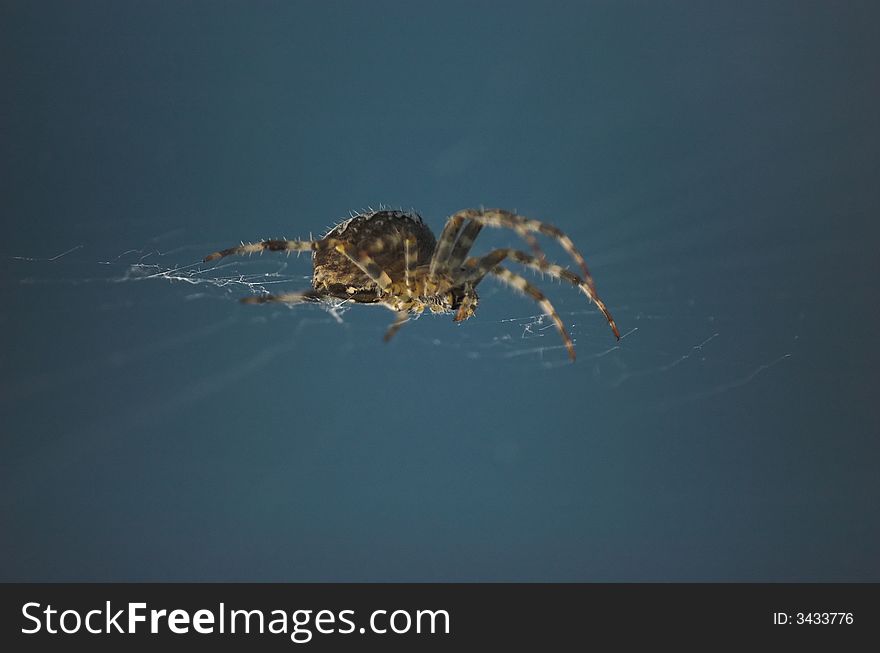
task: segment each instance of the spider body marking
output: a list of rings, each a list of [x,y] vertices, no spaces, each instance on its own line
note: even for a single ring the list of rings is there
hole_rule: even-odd
[[[379,211],[374,213],[359,214],[335,226],[324,235],[322,240],[334,238],[368,252],[379,267],[384,270],[396,286],[405,281],[407,268],[404,242],[410,242],[410,271],[419,266],[429,264],[437,241],[430,229],[418,215],[399,211]],[[379,285],[353,261],[343,253],[334,248],[316,249],[313,254],[313,287],[339,299],[352,299],[360,303],[374,303],[380,301],[382,295]],[[389,294],[399,295],[399,288],[395,287]]]
[[[396,318],[384,336],[387,342],[412,315],[428,310],[435,313],[454,313],[454,320],[459,323],[473,316],[479,303],[476,287],[487,276],[492,276],[534,300],[553,320],[571,359],[575,358],[574,345],[560,317],[547,297],[526,279],[502,266],[502,261],[512,261],[576,286],[596,305],[606,318],[616,338],[621,336],[610,313],[598,296],[584,258],[567,236],[556,227],[500,209],[465,209],[449,217],[438,241],[418,214],[400,211],[381,210],[358,214],[332,228],[320,240],[266,240],[221,250],[205,257],[205,263],[232,255],[248,254],[265,251],[312,252],[313,275],[311,290],[274,295],[266,294],[242,299],[244,303],[282,302],[290,304],[334,298],[367,304],[380,304],[396,312]],[[528,243],[535,255],[513,249],[496,249],[480,257],[469,256],[477,235],[486,226],[511,229]],[[579,266],[583,276],[548,261],[534,237],[537,232],[557,240]]]

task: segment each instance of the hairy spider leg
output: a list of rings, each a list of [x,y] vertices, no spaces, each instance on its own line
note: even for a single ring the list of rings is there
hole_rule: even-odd
[[[407,298],[411,299],[418,294],[414,285],[419,276],[417,272],[418,264],[418,242],[416,238],[410,235],[403,236],[399,231],[391,236],[374,240],[364,255],[376,255],[385,251],[387,246],[393,247],[402,246],[404,258],[404,288]],[[381,288],[393,292],[400,290],[399,286]]]
[[[536,237],[527,231],[521,231],[517,233],[526,243],[534,253],[537,258],[546,259],[546,256],[541,247]]]
[[[473,286],[476,284],[466,283],[465,286],[465,292],[458,310],[453,319],[454,322],[460,322],[466,319],[471,315],[473,315],[477,305],[477,298]]]
[[[411,237],[407,237],[403,239],[404,253],[404,265],[405,285],[410,298],[413,296],[412,280],[417,256],[413,256],[418,244],[415,239]],[[387,340],[391,336],[385,336]]]
[[[473,246],[476,239],[483,227],[481,223],[469,220],[462,229],[454,246],[447,260],[438,271],[442,273],[455,272],[462,264]]]
[[[251,296],[240,299],[241,303],[248,304],[279,303],[296,304],[315,301],[319,301],[327,297],[324,293],[314,290],[304,290],[304,291],[275,294],[267,294]]]
[[[479,214],[477,210],[466,210],[458,213],[449,218],[437,243],[434,255],[432,259],[428,277],[435,281],[440,276],[460,266],[469,253],[478,235],[486,223],[474,220],[470,214]],[[514,227],[514,231],[525,241],[538,257],[546,258],[537,240],[526,228]],[[460,226],[467,220],[465,227]]]
[[[462,265],[470,252],[478,235],[484,226],[481,222],[469,219],[461,231],[445,265],[437,271],[441,273],[454,273]],[[525,230],[519,234],[535,253],[536,257],[546,261],[546,257],[537,240],[533,235]]]
[[[430,262],[429,273],[429,279],[435,281],[438,277],[445,269],[446,264],[454,246],[458,235],[467,216],[456,214],[449,218],[446,223],[436,244],[434,252]]]
[[[210,262],[227,256],[260,253],[264,251],[294,251],[299,252],[319,249],[317,244],[325,241],[308,241],[277,239],[270,239],[252,243],[242,243],[238,246],[236,246],[215,252],[204,257],[203,262]]]
[[[569,357],[573,362],[576,358],[573,342],[562,321],[549,299],[538,289],[521,276],[514,273],[499,265],[494,267],[489,273],[515,289],[527,295],[539,304],[543,311],[551,316],[568,352]]]
[[[326,238],[318,241],[290,240],[267,240],[241,245],[216,252],[205,257],[203,262],[208,262],[232,255],[250,254],[265,251],[314,251],[332,248],[346,256],[384,291],[392,284],[389,276],[369,255],[366,251],[360,251],[350,243],[335,238]]]
[[[616,338],[620,339],[619,331],[611,314],[603,302],[595,293],[595,289],[590,287],[585,281],[571,271],[560,266],[532,256],[522,251],[511,249],[496,249],[481,258],[472,257],[466,262],[466,266],[469,270],[465,273],[464,280],[476,284],[497,265],[506,259],[509,259],[558,279],[563,280],[579,288],[596,305],[606,318]]]
[[[513,230],[528,242],[528,232],[535,232],[540,233],[556,240],[580,267],[583,273],[583,279],[595,292],[595,285],[585,260],[583,256],[568,236],[555,226],[521,216],[502,209],[466,209],[455,214],[449,220],[460,219],[470,219],[495,228],[508,228]],[[543,251],[539,257],[543,258]]]
[[[389,327],[384,335],[383,340],[388,343],[396,334],[405,323],[409,321],[410,317],[409,311],[398,311],[394,322]]]

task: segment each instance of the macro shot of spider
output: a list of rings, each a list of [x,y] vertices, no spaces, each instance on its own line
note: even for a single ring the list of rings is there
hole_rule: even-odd
[[[252,304],[274,302],[291,304],[335,298],[357,303],[382,305],[395,312],[396,318],[385,334],[385,341],[390,340],[411,316],[421,314],[426,308],[435,313],[454,313],[454,322],[461,322],[474,315],[479,301],[476,288],[489,275],[532,298],[553,320],[571,359],[576,359],[573,342],[556,310],[544,294],[525,278],[501,265],[506,259],[576,286],[596,305],[606,318],[616,338],[620,339],[619,331],[609,311],[598,296],[585,260],[568,236],[554,226],[500,209],[465,209],[449,217],[438,241],[418,214],[401,211],[381,210],[356,215],[332,228],[319,240],[268,240],[231,247],[205,256],[204,263],[228,256],[272,251],[293,252],[311,251],[313,268],[312,289],[297,292],[246,297],[241,302]],[[497,249],[478,257],[469,255],[479,233],[485,226],[511,229],[529,245],[533,254],[510,248]],[[547,260],[535,237],[536,232],[555,239],[579,266],[582,276]]]

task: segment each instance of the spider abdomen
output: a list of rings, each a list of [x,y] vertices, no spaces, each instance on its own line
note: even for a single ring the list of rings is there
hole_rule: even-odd
[[[322,240],[333,239],[350,244],[358,250],[368,253],[393,281],[403,280],[405,272],[404,240],[408,238],[416,242],[415,249],[409,253],[417,258],[415,265],[427,265],[430,261],[436,242],[434,235],[418,214],[399,211],[382,210],[364,214],[359,214],[335,226],[324,235]],[[334,248],[315,249],[313,256],[313,288],[339,298],[365,302],[378,302],[377,284],[345,255]]]

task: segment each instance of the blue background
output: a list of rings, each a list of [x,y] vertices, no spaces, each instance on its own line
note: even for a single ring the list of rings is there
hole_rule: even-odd
[[[0,8],[2,180],[0,407],[0,580],[267,580],[276,581],[523,580],[527,581],[880,580],[877,367],[878,72],[877,4],[853,2],[657,3],[149,2],[4,2]],[[568,364],[559,338],[534,304],[487,280],[478,316],[460,326],[430,315],[406,326],[390,346],[380,342],[391,313],[357,306],[336,318],[321,307],[243,306],[235,300],[260,289],[294,290],[308,285],[309,261],[266,256],[203,267],[201,256],[244,239],[319,234],[351,210],[381,204],[418,209],[437,233],[450,213],[471,206],[501,206],[559,225],[580,246],[625,337],[617,346],[601,316],[575,290],[539,278],[577,340],[578,362]],[[482,236],[476,250],[518,241],[493,229]],[[549,255],[567,265],[562,249],[548,241]]]

